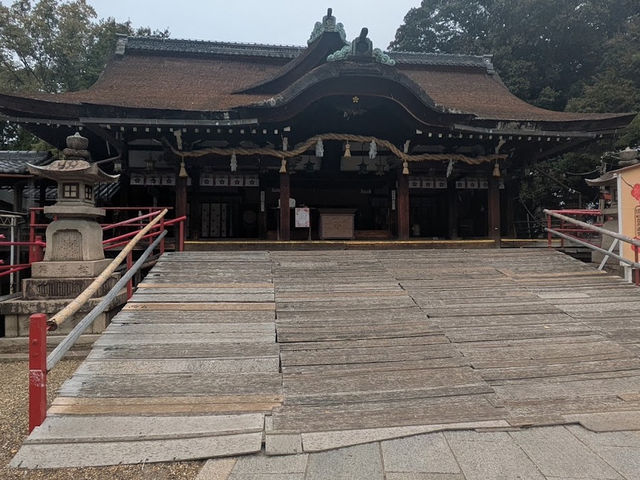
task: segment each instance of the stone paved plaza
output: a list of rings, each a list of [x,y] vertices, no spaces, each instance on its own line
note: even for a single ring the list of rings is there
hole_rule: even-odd
[[[456,431],[434,433],[360,445],[318,453],[274,457],[259,455],[225,459],[209,460],[196,480],[445,480],[515,480],[640,479],[640,432],[595,433],[576,425],[532,428],[508,432],[494,432]]]

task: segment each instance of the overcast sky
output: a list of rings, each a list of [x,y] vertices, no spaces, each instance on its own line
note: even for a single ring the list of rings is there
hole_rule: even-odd
[[[172,38],[299,45],[305,45],[316,21],[320,21],[326,13],[327,8],[331,7],[338,21],[344,24],[349,42],[358,35],[362,27],[367,27],[375,47],[386,50],[409,9],[420,5],[420,0],[395,0],[391,1],[371,0],[329,0],[322,2],[313,0],[94,0],[88,0],[100,18],[113,17],[120,21],[131,20],[135,27],[146,26],[156,29],[169,29]]]

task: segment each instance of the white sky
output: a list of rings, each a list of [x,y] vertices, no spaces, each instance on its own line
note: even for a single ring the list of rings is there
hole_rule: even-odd
[[[303,0],[87,0],[88,4],[92,5],[100,18],[113,17],[120,21],[132,20],[134,27],[148,26],[154,29],[169,29],[172,38],[295,45],[305,46],[316,21],[320,21],[329,7],[333,8],[333,15],[344,25],[349,42],[358,35],[362,27],[367,27],[375,47],[386,50],[409,9],[420,5],[420,0],[395,0],[391,1],[373,0],[327,0],[323,2]]]

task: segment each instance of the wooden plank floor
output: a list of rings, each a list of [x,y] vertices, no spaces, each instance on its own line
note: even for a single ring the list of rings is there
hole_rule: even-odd
[[[44,426],[32,434],[14,460],[14,465],[65,466],[220,456],[258,451],[262,446],[264,417],[268,418],[267,438],[320,432],[489,423],[520,426],[569,423],[572,414],[640,411],[640,290],[569,257],[549,250],[491,250],[411,250],[252,252],[194,252],[165,255],[95,345],[89,357],[58,393]],[[63,445],[64,461],[60,456],[49,444]]]

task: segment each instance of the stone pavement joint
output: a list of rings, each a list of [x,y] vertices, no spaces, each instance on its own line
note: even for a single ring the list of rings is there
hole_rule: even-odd
[[[394,440],[379,441],[322,452],[274,457],[261,454],[222,460],[209,460],[196,480],[435,480],[640,480],[640,432],[619,432],[599,433],[591,432],[580,426],[533,427],[515,432],[478,432],[470,430],[427,433]]]

